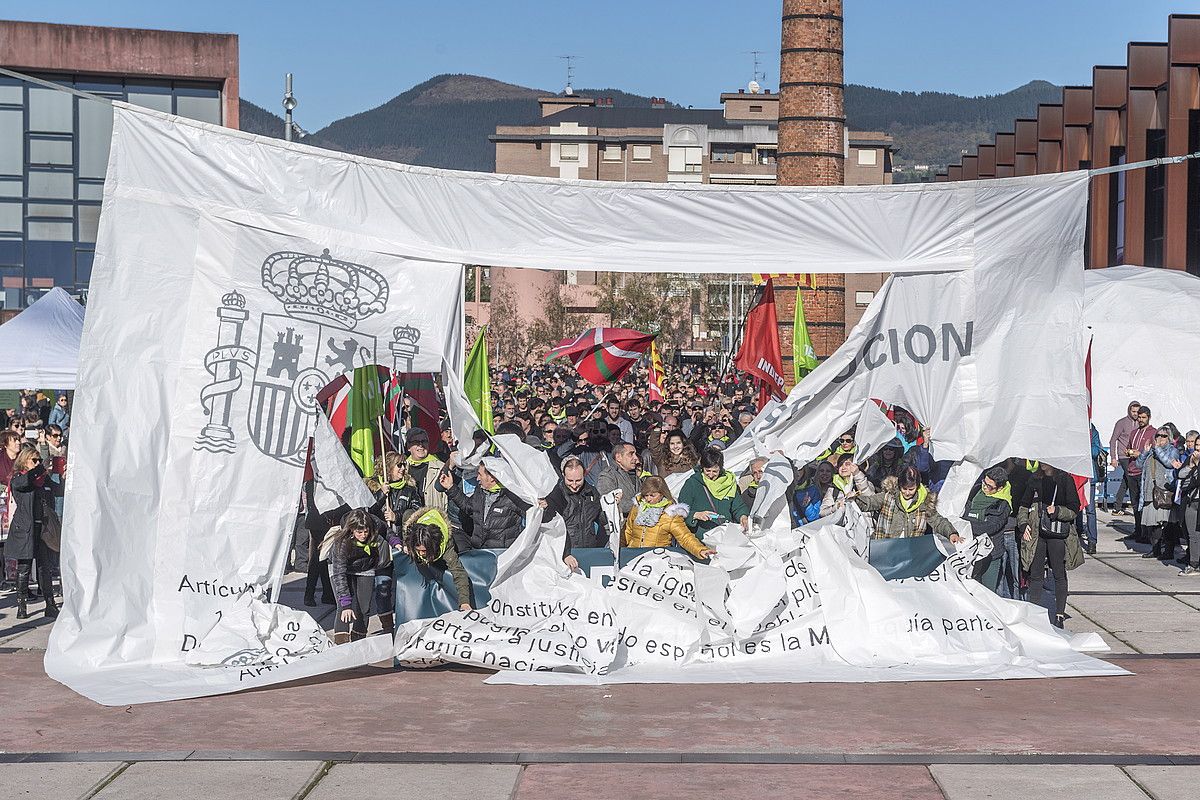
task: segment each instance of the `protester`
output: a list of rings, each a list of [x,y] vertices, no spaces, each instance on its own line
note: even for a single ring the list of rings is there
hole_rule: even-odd
[[[985,472],[981,479],[979,487],[969,501],[963,516],[971,526],[973,536],[977,538],[986,536],[991,539],[992,548],[989,554],[978,559],[973,567],[972,578],[978,582],[982,579],[993,562],[999,565],[999,574],[996,587],[990,587],[997,590],[1001,583],[1010,588],[1017,581],[1019,569],[1015,540],[1006,530],[1013,511],[1012,491],[1006,470],[1002,467],[993,467]],[[956,536],[951,538],[952,542],[958,541]]]
[[[759,486],[763,478],[768,459],[764,457],[753,458],[750,463],[745,474],[738,480],[738,486],[742,496],[742,500],[746,508],[752,510]]]
[[[818,484],[815,476],[818,468],[810,464],[802,467],[796,471],[796,477],[790,489],[790,502],[793,524],[799,526],[818,519],[823,498],[823,493]],[[820,462],[828,469],[830,486],[832,479],[832,472],[829,468],[828,462]]]
[[[44,616],[54,617],[58,615],[51,575],[52,555],[45,539],[44,524],[47,520],[48,493],[46,489],[47,474],[35,447],[25,443],[21,448],[13,463],[11,482],[11,520],[3,556],[17,561],[17,619],[28,619],[27,602],[30,596],[29,586],[35,559],[37,567],[37,579],[39,590],[45,601]]]
[[[1138,417],[1141,405],[1139,401],[1131,401],[1128,405],[1126,415],[1116,421],[1109,442],[1109,463],[1114,469],[1120,468],[1124,475],[1128,473],[1130,437],[1138,427]],[[1116,516],[1126,513],[1124,502],[1129,484],[1123,479],[1108,509]]]
[[[408,453],[406,463],[408,471],[422,504],[445,510],[447,505],[446,497],[439,489],[439,481],[445,470],[445,464],[429,452],[430,440],[427,432],[418,426],[409,429],[405,442],[405,447]]]
[[[1172,432],[1165,426],[1156,430],[1152,443],[1146,444],[1138,456],[1130,462],[1131,470],[1135,464],[1140,474],[1139,493],[1135,501],[1140,500],[1140,523],[1143,531],[1149,531],[1148,537],[1153,549],[1143,554],[1142,558],[1155,558],[1165,561],[1174,561],[1176,541],[1168,534],[1167,527],[1174,506],[1175,470],[1182,465],[1180,452],[1172,442]],[[1131,439],[1130,451],[1141,440],[1136,433]]]
[[[829,516],[842,508],[846,501],[862,495],[872,494],[872,487],[865,476],[854,461],[853,453],[846,451],[837,456],[834,462],[836,469],[832,477],[830,485],[823,496],[819,516]]]
[[[56,404],[50,411],[47,422],[51,426],[58,426],[64,436],[68,435],[71,417],[68,405],[68,400],[67,395],[63,394],[58,396]]]
[[[1177,475],[1180,482],[1180,517],[1184,533],[1183,540],[1187,547],[1187,551],[1183,566],[1179,573],[1180,576],[1192,577],[1200,574],[1200,521],[1198,511],[1200,507],[1200,441],[1193,440],[1192,448],[1186,452],[1186,460],[1182,462],[1177,471]]]
[[[330,576],[338,608],[335,618],[334,643],[340,644],[365,638],[372,610],[379,617],[383,630],[394,630],[394,615],[390,581],[381,584],[375,580],[377,576],[391,577],[391,548],[382,535],[382,523],[365,509],[356,509],[346,513],[338,527],[331,529],[321,550],[327,550]]]
[[[724,469],[724,459],[721,451],[715,448],[707,448],[700,455],[699,465],[681,487],[679,501],[688,507],[687,525],[702,541],[707,532],[727,522],[739,522],[744,530],[749,530],[749,510],[744,503],[737,487],[736,478],[732,472]]]
[[[546,498],[547,506],[544,519],[549,520],[556,515],[562,517],[566,526],[567,536],[564,556],[569,555],[573,548],[591,548],[608,546],[608,537],[605,529],[600,497],[597,489],[587,484],[584,477],[585,468],[577,456],[568,456],[563,461],[560,481]]]
[[[880,486],[885,478],[892,477],[898,478],[904,466],[903,459],[903,450],[899,443],[894,440],[884,445],[878,452],[869,459],[866,474],[867,480],[874,486]]]
[[[672,474],[692,472],[696,468],[699,458],[695,449],[680,430],[672,429],[667,432],[665,440],[658,451],[652,453],[658,477],[666,478]]]
[[[619,491],[617,502],[618,510],[622,518],[628,515],[640,484],[639,459],[635,445],[622,443],[613,449],[611,462],[598,472],[596,476],[595,488],[602,497],[615,490]]]
[[[446,513],[429,505],[410,512],[403,520],[402,549],[417,566],[437,570],[439,580],[444,571],[450,570],[455,586],[459,610],[468,611],[472,609],[472,592],[469,577],[460,560],[450,532],[449,520]]]
[[[915,467],[910,466],[905,468],[898,479],[886,478],[880,492],[872,494],[858,494],[852,497],[861,510],[877,514],[872,539],[915,537],[933,532],[948,537],[957,537],[957,532],[951,523],[937,512],[937,494],[931,491],[922,483],[920,473]]]
[[[1052,573],[1055,585],[1055,605],[1051,622],[1057,627],[1063,628],[1068,590],[1067,570],[1082,563],[1083,555],[1072,524],[1080,509],[1079,497],[1072,477],[1048,464],[1041,464],[1038,471],[1030,480],[1017,514],[1017,529],[1021,537],[1021,559],[1028,572],[1028,601],[1040,606],[1047,566]]]
[[[1126,538],[1145,544],[1150,542],[1144,529],[1143,512],[1145,501],[1141,494],[1142,486],[1141,474],[1143,469],[1138,463],[1139,456],[1153,444],[1157,433],[1156,429],[1150,426],[1151,410],[1148,406],[1142,406],[1137,410],[1136,423],[1137,427],[1128,436],[1128,446],[1124,451],[1126,457],[1125,470],[1125,486],[1132,505],[1135,525],[1133,533]]]
[[[526,513],[531,506],[504,487],[489,470],[485,464],[480,464],[476,470],[477,485],[473,495],[466,496],[450,474],[443,474],[440,484],[452,502],[472,524],[472,529],[466,538],[471,549],[505,549],[512,545],[524,529]]]
[[[373,514],[382,517],[387,526],[385,537],[391,546],[398,546],[403,537],[403,520],[416,509],[422,506],[421,495],[414,483],[406,461],[399,453],[389,452],[384,456],[384,466],[388,479],[388,483],[380,485],[375,479],[368,480],[368,486],[376,498],[376,504],[371,510]]]
[[[706,559],[716,552],[713,548],[705,546],[693,533],[684,521],[690,510],[686,505],[675,503],[667,484],[662,478],[651,476],[642,481],[640,494],[636,495],[630,511],[626,517],[621,540],[621,546],[637,548],[654,548],[670,546],[674,542],[698,560]]]

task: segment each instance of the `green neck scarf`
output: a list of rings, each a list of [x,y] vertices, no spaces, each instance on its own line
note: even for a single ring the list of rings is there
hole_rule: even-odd
[[[411,455],[407,457],[406,461],[411,466],[417,466],[426,465],[438,459],[432,453],[428,453],[425,457],[418,459],[413,458]]]
[[[853,482],[853,478],[847,479],[843,478],[840,474],[835,473],[833,477],[833,485],[842,492],[848,494],[852,486]]]
[[[403,489],[412,485],[411,479],[406,479],[402,481],[395,481],[388,484],[389,489],[395,490],[399,490]]]
[[[1012,509],[1012,497],[1011,484],[1006,482],[993,494],[988,495],[985,491],[984,494],[993,499],[1001,499],[1007,502]]]
[[[441,532],[440,548],[437,554],[430,558],[427,553],[426,564],[440,560],[446,552],[450,535],[449,524],[444,514],[436,509],[429,509],[416,520],[415,524],[427,524],[435,527]]]
[[[493,487],[489,488],[483,487],[481,483],[478,488],[482,489],[482,490],[491,494],[496,494],[500,492],[503,487],[498,480]]]
[[[371,541],[369,538],[367,541],[361,542],[352,536],[352,538],[354,545],[363,550],[366,555],[371,555],[372,547]]]
[[[714,499],[719,500],[727,500],[732,498],[737,490],[736,479],[731,471],[725,470],[715,480],[711,480],[701,471],[701,476],[705,486]]]
[[[651,508],[664,508],[668,506],[671,501],[665,498],[664,498],[657,502],[653,503],[648,503],[638,495],[638,504],[640,509],[643,510]]]
[[[1035,472],[1039,469],[1040,463],[1039,461],[1034,461],[1026,460],[1025,463],[1027,471],[1031,472]]]
[[[911,500],[906,500],[897,490],[897,500],[902,510],[906,513],[911,513],[924,504],[928,496],[928,490],[924,485],[920,485],[916,493]]]

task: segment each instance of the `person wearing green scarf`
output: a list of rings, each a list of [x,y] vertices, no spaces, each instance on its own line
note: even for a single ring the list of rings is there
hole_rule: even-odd
[[[430,440],[427,432],[417,426],[409,430],[404,444],[408,454],[406,461],[407,469],[418,492],[421,504],[447,510],[447,497],[438,487],[444,468],[443,462],[430,452]]]
[[[356,509],[349,512],[342,518],[341,525],[329,532],[328,558],[331,583],[337,599],[338,611],[335,617],[334,642],[338,644],[366,637],[368,621],[372,611],[380,617],[381,624],[388,632],[394,627],[390,581],[385,588],[377,588],[376,576],[391,576],[391,549],[382,535],[383,523],[364,509]]]
[[[733,473],[724,469],[723,453],[715,448],[706,448],[700,455],[699,465],[681,488],[679,501],[689,509],[686,521],[689,528],[702,540],[705,533],[727,522],[739,521],[745,531],[749,529],[749,511],[743,500]]]
[[[890,478],[885,479],[881,492],[868,495],[859,495],[853,498],[860,509],[877,514],[872,539],[916,537],[930,532],[957,539],[957,531],[950,522],[937,512],[937,495],[922,484],[919,471],[911,466],[905,468],[898,479]]]
[[[969,501],[963,517],[970,523],[974,537],[989,536],[992,541],[992,550],[988,555],[976,560],[972,574],[974,580],[981,581],[991,564],[1000,560],[1007,549],[1005,530],[1014,511],[1012,489],[1007,471],[1002,467],[998,466],[989,469],[982,476],[979,488]],[[1006,576],[1000,575],[997,580],[1003,580]],[[951,537],[952,542],[957,542],[957,537]],[[994,591],[997,586],[990,586]]]
[[[448,570],[452,573],[456,591],[457,607],[462,611],[471,611],[471,584],[468,575],[459,558],[450,530],[448,517],[441,510],[427,506],[410,513],[405,520],[402,550],[420,570],[427,569],[437,573],[432,577],[440,583],[441,574]]]
[[[829,516],[844,505],[846,501],[859,496],[871,494],[873,489],[864,474],[855,462],[853,454],[843,453],[836,458],[836,470],[832,477],[832,482],[823,495],[820,511],[820,517]]]

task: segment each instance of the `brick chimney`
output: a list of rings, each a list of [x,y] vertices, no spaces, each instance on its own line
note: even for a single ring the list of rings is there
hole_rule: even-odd
[[[777,176],[779,185],[842,185],[844,181],[844,100],[842,0],[783,0],[780,74]],[[831,354],[845,340],[845,284],[843,275],[816,275],[816,289],[804,291],[806,319],[817,355],[823,358]],[[792,327],[796,290],[793,281],[777,282],[776,295],[781,323],[780,330],[786,376],[790,386]]]

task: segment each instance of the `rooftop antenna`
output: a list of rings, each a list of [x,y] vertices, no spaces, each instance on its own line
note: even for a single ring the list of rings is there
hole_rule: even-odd
[[[566,61],[566,84],[563,91],[564,95],[570,96],[574,94],[573,84],[574,72],[574,62],[579,56],[571,54],[566,55],[559,55],[558,58]]]
[[[761,57],[765,51],[756,50],[746,51],[753,56],[753,71],[750,83],[754,88],[751,89],[752,93],[758,93],[760,85],[766,81],[766,73],[761,68]]]

